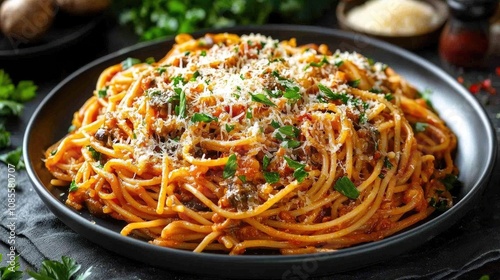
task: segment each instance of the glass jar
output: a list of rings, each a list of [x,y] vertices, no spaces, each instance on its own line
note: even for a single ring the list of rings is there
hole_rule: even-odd
[[[456,66],[468,68],[483,66],[489,50],[489,18],[494,14],[497,7],[498,0],[447,0],[451,16],[444,28],[440,38],[439,47],[439,52],[442,59],[448,63]]]

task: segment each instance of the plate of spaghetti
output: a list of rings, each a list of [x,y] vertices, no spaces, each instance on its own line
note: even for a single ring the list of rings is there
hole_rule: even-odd
[[[172,39],[139,45],[102,58],[79,70],[57,86],[36,111],[27,129],[24,146],[28,171],[40,196],[51,210],[71,228],[104,247],[155,266],[193,272],[185,263],[195,263],[199,274],[252,278],[280,278],[293,274],[292,266],[309,262],[314,265],[308,275],[318,275],[354,269],[381,261],[416,247],[453,224],[472,206],[484,187],[493,166],[496,144],[488,118],[477,101],[443,71],[404,50],[376,40],[328,29],[297,26],[266,26],[237,28],[194,34],[181,34]]]

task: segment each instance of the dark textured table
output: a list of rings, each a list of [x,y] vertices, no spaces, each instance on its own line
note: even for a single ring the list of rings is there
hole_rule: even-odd
[[[354,271],[326,277],[311,278],[305,273],[292,275],[283,279],[451,279],[478,279],[483,275],[489,275],[491,279],[500,279],[500,165],[497,160],[490,182],[479,204],[463,218],[450,228],[418,248],[385,262]],[[24,171],[16,172],[18,209],[16,224],[16,249],[21,261],[22,269],[37,269],[44,258],[59,259],[63,255],[70,256],[82,265],[83,270],[92,266],[93,272],[91,279],[176,279],[180,280],[209,279],[199,276],[189,275],[163,270],[130,260],[108,251],[88,241],[64,225],[48,210],[36,194]],[[22,118],[15,120],[9,120],[7,127],[13,134],[12,139],[13,145],[20,146],[28,120],[37,106],[56,84],[76,69],[98,57],[131,45],[136,41],[135,36],[112,22],[105,21],[100,28],[73,47],[39,58],[31,58],[27,61],[0,61],[0,68],[5,68],[15,79],[33,79],[39,87],[37,98],[28,103]],[[486,109],[495,127],[497,138],[500,139],[500,77],[495,74],[495,67],[500,65],[500,58],[491,56],[487,68],[473,71],[445,68],[454,77],[462,76],[467,84],[490,78],[498,94],[481,93],[476,96]],[[6,165],[0,164],[1,183],[0,194],[0,253],[5,255],[10,251],[7,243],[9,231],[7,217]],[[435,47],[414,52],[443,68]],[[189,264],[194,270],[197,264]],[[321,25],[329,25],[333,23],[326,22]]]

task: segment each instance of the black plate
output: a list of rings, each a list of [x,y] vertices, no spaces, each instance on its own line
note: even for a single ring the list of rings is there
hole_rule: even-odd
[[[77,43],[93,30],[103,18],[102,14],[98,14],[89,16],[73,16],[63,13],[58,13],[55,18],[53,23],[49,30],[36,42],[29,43],[19,40],[7,37],[0,33],[0,60],[16,60],[22,58],[28,58],[52,54],[63,48],[65,48]]]
[[[461,171],[459,179],[465,184],[456,194],[456,204],[446,212],[429,219],[412,228],[383,240],[340,250],[332,253],[290,256],[231,256],[208,253],[196,253],[154,246],[146,242],[134,238],[121,236],[119,232],[123,224],[117,221],[92,217],[86,211],[78,212],[65,206],[60,200],[60,191],[49,186],[51,175],[42,164],[43,152],[47,147],[65,135],[73,114],[91,94],[98,76],[107,66],[118,63],[128,57],[136,57],[142,59],[149,57],[161,58],[172,47],[173,39],[137,45],[99,59],[82,68],[59,84],[46,98],[34,114],[28,126],[25,136],[24,149],[28,172],[40,197],[56,216],[74,230],[99,245],[117,253],[148,264],[169,269],[214,276],[261,279],[299,277],[301,272],[310,275],[321,275],[355,269],[388,259],[418,246],[449,227],[470,210],[485,187],[493,167],[496,153],[496,140],[493,129],[486,114],[475,98],[452,78],[440,69],[419,57],[392,45],[362,36],[324,28],[277,25],[276,26],[242,27],[224,30],[235,33],[260,33],[279,39],[297,38],[299,44],[312,43],[326,43],[333,49],[356,51],[374,59],[388,64],[405,77],[420,90],[433,89],[431,100],[442,117],[458,136],[458,150],[456,162]]]

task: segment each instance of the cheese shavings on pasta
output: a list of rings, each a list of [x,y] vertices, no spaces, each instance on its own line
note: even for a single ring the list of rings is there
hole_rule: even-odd
[[[54,177],[52,185],[71,187],[66,204],[79,210],[85,207],[94,215],[111,217],[127,222],[121,234],[133,234],[160,246],[196,251],[220,251],[238,255],[253,249],[278,250],[284,255],[326,251],[382,239],[427,218],[436,208],[443,209],[452,206],[452,197],[444,181],[456,177],[458,171],[452,160],[457,138],[416,90],[389,67],[357,53],[330,51],[327,45],[310,44],[298,46],[295,40],[281,41],[259,34],[237,35],[224,33],[206,35],[197,39],[185,34],[176,36],[176,43],[166,56],[156,63],[120,64],[109,67],[99,77],[94,95],[74,115],[72,125],[77,128],[47,150],[45,164]]]

